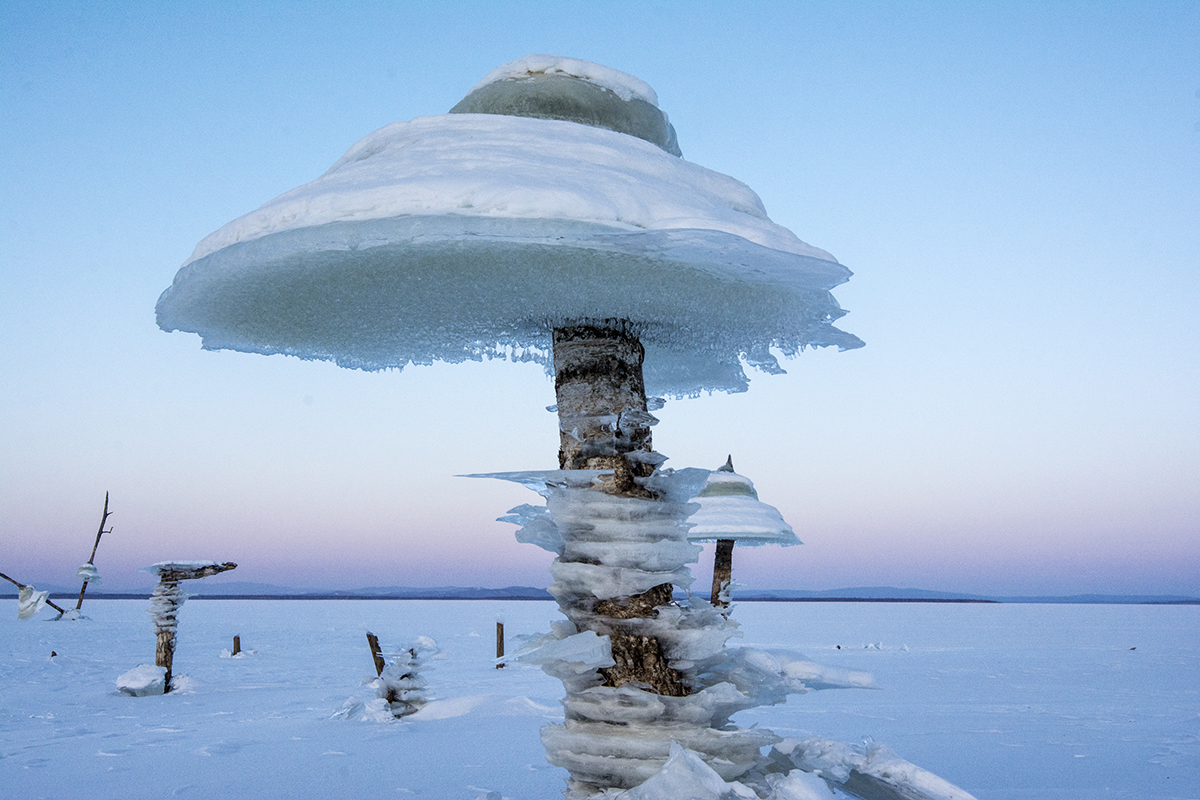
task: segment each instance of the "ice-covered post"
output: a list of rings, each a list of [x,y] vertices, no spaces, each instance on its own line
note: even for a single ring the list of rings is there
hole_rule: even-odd
[[[83,602],[85,593],[89,582],[99,582],[99,576],[94,565],[95,556],[102,536],[112,530],[106,531],[104,527],[110,515],[109,508],[109,493],[106,491],[102,517],[91,554],[87,562],[79,568],[78,574],[83,580],[77,602],[76,610],[80,610]]]
[[[188,594],[179,587],[179,581],[197,579],[234,569],[237,565],[232,562],[160,562],[143,570],[156,574],[159,580],[151,594],[150,612],[156,635],[156,648],[155,665],[165,669],[163,688],[164,694],[170,691],[177,630],[177,615]]]

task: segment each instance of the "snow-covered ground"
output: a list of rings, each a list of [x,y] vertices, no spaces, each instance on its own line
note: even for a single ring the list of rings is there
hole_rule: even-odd
[[[270,798],[385,797],[550,799],[560,797],[566,772],[546,765],[538,730],[559,717],[560,683],[527,664],[494,669],[494,623],[502,616],[512,652],[517,635],[544,633],[558,613],[552,602],[456,601],[189,601],[181,611],[174,669],[183,689],[165,696],[129,697],[116,691],[117,677],[155,656],[147,601],[88,600],[85,620],[54,622],[48,609],[32,621],[17,622],[15,603],[0,618],[0,784],[4,796],[27,798]],[[743,712],[735,720],[744,727],[757,722],[783,736],[814,735],[856,743],[868,736],[984,800],[1194,799],[1200,790],[1200,606],[748,603],[734,607],[745,637],[730,644],[792,648],[823,664],[874,673],[881,689],[824,691],[791,698],[786,705]],[[374,674],[365,631],[377,633],[386,653],[427,635],[441,647],[424,674],[433,700],[417,714],[391,724],[336,717],[349,699],[368,702],[375,694],[360,681]],[[240,635],[244,656],[228,658],[233,636]]]

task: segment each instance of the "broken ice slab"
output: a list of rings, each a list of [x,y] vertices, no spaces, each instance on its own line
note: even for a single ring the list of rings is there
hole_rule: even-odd
[[[120,676],[117,680],[117,687],[120,692],[132,696],[164,695],[166,667],[145,664],[141,664]]]
[[[867,800],[976,800],[972,795],[932,773],[899,757],[888,747],[875,742],[863,747],[814,737],[804,740],[786,739],[776,744],[769,755],[780,764],[816,774],[843,792]]]

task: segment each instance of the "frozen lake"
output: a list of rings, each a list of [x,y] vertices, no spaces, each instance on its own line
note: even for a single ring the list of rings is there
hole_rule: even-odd
[[[508,637],[545,632],[559,613],[552,602],[365,600],[328,601],[192,600],[181,611],[175,673],[184,677],[185,690],[165,696],[134,698],[116,692],[116,678],[139,663],[153,663],[154,641],[145,600],[88,600],[83,621],[53,622],[49,610],[29,622],[17,622],[13,600],[0,619],[0,785],[5,796],[27,798],[246,798],[417,797],[474,800],[490,791],[510,800],[560,798],[566,772],[546,764],[537,730],[560,715],[561,685],[532,666],[493,667],[494,623],[502,615]],[[868,603],[744,603],[734,608],[744,636],[730,644],[795,649],[820,663],[874,673],[880,690],[833,690],[792,697],[786,705],[746,711],[735,720],[746,727],[756,722],[784,736],[814,735],[858,743],[868,736],[984,800],[1200,799],[1200,606],[1167,606]],[[331,718],[350,697],[374,697],[359,681],[374,674],[365,634],[376,632],[386,652],[425,634],[442,648],[426,675],[434,701],[416,717],[393,725]],[[221,657],[239,634],[246,658]]]

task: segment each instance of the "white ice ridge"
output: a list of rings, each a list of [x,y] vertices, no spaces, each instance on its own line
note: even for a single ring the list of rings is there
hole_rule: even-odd
[[[728,781],[695,753],[675,742],[671,743],[669,756],[662,768],[638,786],[623,792],[610,790],[594,795],[592,800],[735,800],[826,800],[843,797],[861,798],[865,800],[975,800],[970,794],[923,769],[897,756],[884,745],[873,744],[865,748],[816,738],[803,741],[788,739],[775,745],[769,758],[736,781]]]
[[[511,61],[491,71],[473,87],[468,94],[492,83],[505,80],[522,80],[538,75],[560,75],[582,79],[613,92],[623,100],[637,98],[658,107],[658,97],[653,88],[639,78],[612,68],[581,59],[545,54],[533,54]]]
[[[457,114],[422,117],[385,126],[356,143],[322,177],[288,192],[217,230],[199,243],[185,266],[228,246],[270,235],[339,222],[439,216],[458,218],[458,228],[413,230],[406,239],[447,239],[488,233],[486,227],[470,225],[471,218],[510,220],[524,224],[492,227],[493,237],[552,242],[565,234],[587,239],[587,234],[695,229],[722,232],[771,249],[828,262],[824,278],[849,276],[830,254],[803,242],[787,229],[770,221],[758,195],[740,181],[670,155],[640,139],[598,128],[558,121],[496,115]],[[389,243],[384,231],[344,246],[371,247]]]

